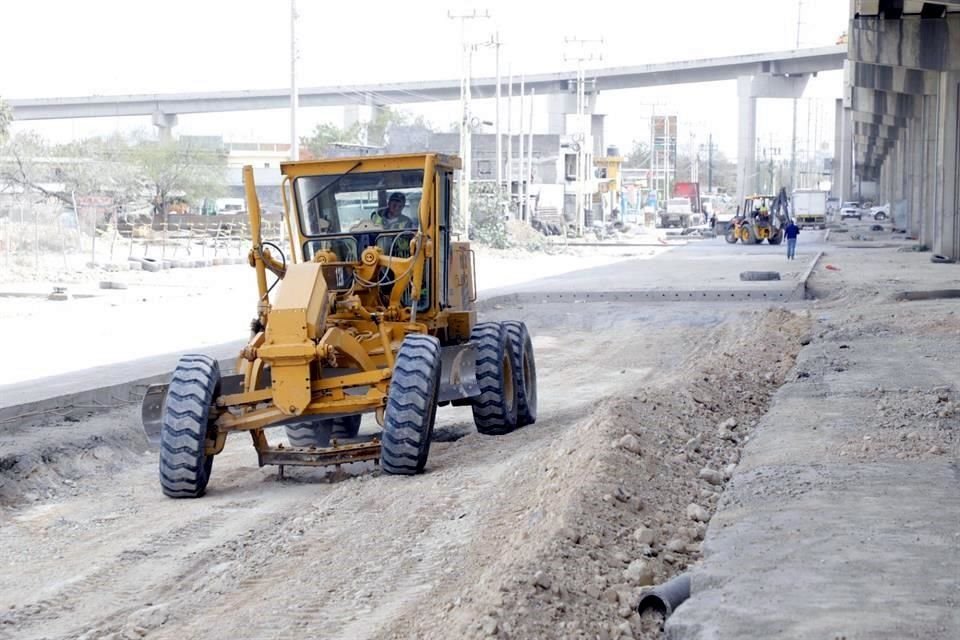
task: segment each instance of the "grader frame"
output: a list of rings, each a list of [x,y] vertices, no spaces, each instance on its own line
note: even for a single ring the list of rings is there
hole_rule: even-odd
[[[248,261],[255,270],[259,297],[251,337],[239,355],[234,375],[220,376],[218,362],[203,355],[183,356],[170,384],[150,387],[142,405],[143,425],[149,439],[161,445],[161,486],[170,497],[198,497],[206,490],[212,458],[223,451],[228,433],[247,431],[262,465],[336,465],[373,459],[391,473],[418,473],[424,469],[437,404],[472,404],[478,430],[496,435],[533,422],[536,414],[535,370],[530,338],[522,322],[476,324],[474,259],[468,243],[452,241],[450,228],[452,175],[460,160],[436,153],[283,163],[281,167],[285,228],[289,241],[285,251],[261,238],[261,211],[251,166],[242,170],[253,242]],[[409,188],[420,179],[419,206],[411,228],[390,229],[379,206],[367,217],[369,202],[384,203],[391,188]],[[320,436],[303,447],[269,443],[267,427],[314,424]],[[359,438],[359,415],[373,413],[383,432]],[[356,193],[334,190],[342,182],[358,184]],[[361,216],[347,228],[344,219],[352,209]]]

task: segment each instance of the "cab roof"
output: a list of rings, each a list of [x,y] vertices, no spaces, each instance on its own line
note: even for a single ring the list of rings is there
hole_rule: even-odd
[[[280,169],[282,174],[294,178],[302,176],[340,174],[349,171],[357,173],[378,172],[382,171],[423,169],[428,157],[434,156],[437,168],[456,170],[461,168],[461,160],[456,156],[434,153],[417,153],[415,154],[390,154],[332,158],[281,162]]]

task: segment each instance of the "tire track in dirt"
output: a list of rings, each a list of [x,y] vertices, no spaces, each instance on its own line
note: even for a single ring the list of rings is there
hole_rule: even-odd
[[[549,326],[533,332],[540,374],[541,417],[539,423],[503,437],[485,437],[474,433],[469,409],[447,409],[439,414],[441,426],[467,435],[451,443],[434,442],[427,474],[412,478],[385,478],[367,473],[328,485],[322,472],[294,470],[283,483],[253,465],[247,438],[231,438],[226,451],[216,459],[209,496],[195,501],[165,501],[156,487],[156,461],[140,459],[108,480],[96,478],[58,506],[58,518],[79,519],[117,513],[77,541],[68,529],[50,525],[40,538],[22,523],[1,535],[13,549],[32,541],[45,559],[29,604],[44,603],[37,611],[19,604],[9,623],[0,627],[20,637],[100,637],[147,632],[151,638],[322,637],[362,638],[377,635],[408,611],[430,602],[431,593],[455,582],[468,566],[470,546],[488,536],[505,496],[524,492],[525,471],[536,467],[553,444],[583,419],[612,388],[648,386],[650,374],[665,378],[707,346],[716,321],[693,320],[675,307],[663,314],[664,322],[652,322],[649,309],[643,317],[643,339],[637,339],[636,308],[604,306],[598,331],[582,320],[576,331],[567,330],[559,307],[538,310]],[[15,593],[17,568],[0,581],[0,596]],[[509,516],[521,523],[529,514],[518,512]]]

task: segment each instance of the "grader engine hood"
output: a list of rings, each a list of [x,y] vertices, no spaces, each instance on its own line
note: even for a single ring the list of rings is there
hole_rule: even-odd
[[[268,314],[268,320],[263,344],[258,350],[259,357],[270,366],[274,404],[284,413],[290,415],[300,415],[311,402],[311,385],[310,364],[318,357],[316,341],[323,333],[329,306],[326,283],[321,271],[322,265],[314,263],[291,264],[279,284],[279,290]]]

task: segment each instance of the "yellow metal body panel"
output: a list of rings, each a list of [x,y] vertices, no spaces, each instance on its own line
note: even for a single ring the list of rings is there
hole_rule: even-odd
[[[321,265],[313,263],[290,264],[283,278],[278,285],[278,291],[272,306],[272,310],[303,310],[308,339],[315,340],[322,334],[329,305],[326,283],[321,273]],[[268,325],[267,342],[270,337]]]
[[[452,311],[448,313],[447,320],[447,333],[449,340],[457,342],[464,342],[469,340],[472,329],[477,320],[477,313],[474,309],[467,311]]]
[[[264,342],[257,352],[260,358],[270,366],[274,403],[289,415],[299,415],[311,402],[310,376],[310,365],[317,357],[316,339],[324,327],[329,304],[325,282],[321,273],[321,265],[313,263],[291,264],[280,282],[276,299],[268,314]]]
[[[473,308],[473,304],[476,298],[474,264],[474,254],[467,242],[452,242],[451,247],[451,260],[449,265],[448,294],[448,302],[452,310],[468,310]]]

